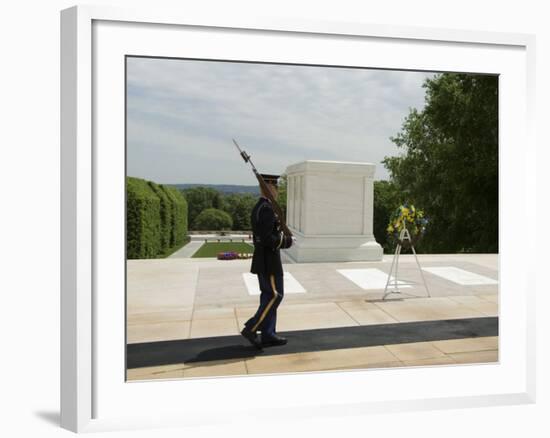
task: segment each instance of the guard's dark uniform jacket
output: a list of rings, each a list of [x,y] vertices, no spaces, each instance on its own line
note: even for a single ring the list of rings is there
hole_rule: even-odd
[[[284,297],[284,278],[280,255],[280,249],[292,246],[292,238],[284,235],[280,228],[280,223],[274,211],[271,202],[262,196],[252,210],[251,221],[253,233],[254,251],[251,268],[251,272],[257,274],[261,293],[259,306],[256,312],[245,324],[245,330],[255,333],[259,330],[262,334],[262,342],[278,341],[276,334],[277,309]]]
[[[254,250],[251,268],[252,273],[268,275],[273,274],[282,276],[283,272],[280,255],[280,249],[289,248],[292,244],[292,238],[284,235],[280,228],[280,223],[273,209],[271,202],[266,197],[260,197],[253,209],[251,215],[251,222],[253,233]]]

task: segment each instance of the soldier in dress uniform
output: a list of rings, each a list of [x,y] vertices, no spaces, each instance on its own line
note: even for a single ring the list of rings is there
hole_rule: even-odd
[[[279,249],[291,247],[293,241],[291,236],[285,236],[281,229],[279,219],[273,209],[271,202],[262,190],[261,196],[251,212],[251,221],[253,233],[254,250],[251,268],[251,272],[257,274],[261,293],[259,306],[255,314],[246,322],[241,334],[250,342],[259,349],[265,346],[283,345],[287,343],[286,338],[276,335],[276,323],[277,309],[284,296],[283,273]],[[277,199],[277,181],[280,175],[261,174],[272,194],[273,198]],[[257,335],[257,331],[261,331],[261,339]]]

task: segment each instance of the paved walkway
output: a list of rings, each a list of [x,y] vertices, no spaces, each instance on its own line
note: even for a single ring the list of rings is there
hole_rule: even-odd
[[[278,313],[278,331],[286,333],[319,329],[362,327],[409,322],[498,317],[498,254],[418,255],[432,297],[428,299],[413,255],[402,254],[399,265],[399,280],[407,283],[406,296],[391,295],[387,301],[381,301],[383,291],[373,270],[389,273],[392,255],[378,262],[289,264],[283,266],[306,292],[286,294]],[[236,341],[243,323],[257,309],[258,297],[247,288],[245,277],[250,267],[250,260],[219,261],[214,259],[189,259],[174,258],[159,260],[128,260],[128,343],[134,346],[170,341],[197,340],[201,342],[214,337],[232,337]],[[464,339],[439,339],[415,338],[413,343],[402,339],[398,342],[385,342],[379,345],[348,348],[344,345],[330,350],[294,352],[263,355],[177,363],[128,369],[128,380],[302,371],[393,366],[403,366],[498,361],[498,336],[487,336],[483,333],[462,331]],[[354,277],[347,274],[356,269],[363,281],[353,281]]]
[[[467,364],[468,363],[486,363],[498,361],[498,336],[444,340],[440,341],[408,343],[367,347],[336,349],[332,350],[272,355],[257,355],[247,359],[238,358],[204,362],[193,362],[129,369],[126,376],[129,381],[238,375],[244,375],[346,370],[376,368]]]
[[[169,256],[168,258],[190,258],[204,243],[204,241],[190,241],[190,242],[180,249]]]

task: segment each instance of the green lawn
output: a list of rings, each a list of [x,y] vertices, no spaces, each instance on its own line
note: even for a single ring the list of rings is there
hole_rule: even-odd
[[[193,254],[192,258],[207,257],[217,257],[218,252],[227,252],[232,251],[238,253],[253,253],[253,247],[249,244],[242,242],[207,242],[200,247],[198,251]]]

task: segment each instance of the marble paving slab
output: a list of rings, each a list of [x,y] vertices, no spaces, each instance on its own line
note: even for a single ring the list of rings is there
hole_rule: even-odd
[[[363,289],[385,289],[388,278],[388,274],[381,270],[374,268],[367,269],[339,269],[336,271]],[[412,286],[403,281],[398,280],[397,282],[398,286],[405,288]],[[392,275],[388,287],[391,287],[394,283],[395,279]]]
[[[459,268],[451,266],[441,266],[439,267],[427,267],[421,268],[424,270],[438,276],[453,282],[464,286],[473,285],[485,285],[498,284],[498,281],[488,277],[478,274]]]
[[[284,281],[284,294],[291,294],[306,293],[306,291],[303,287],[295,278],[291,273],[285,271],[283,279]],[[249,295],[260,295],[260,292],[257,275],[252,273],[243,273],[242,276],[247,289]]]

